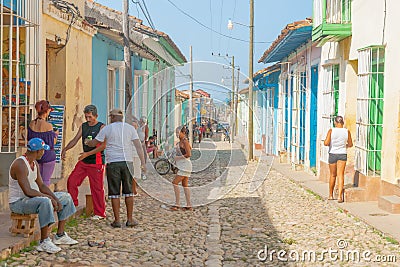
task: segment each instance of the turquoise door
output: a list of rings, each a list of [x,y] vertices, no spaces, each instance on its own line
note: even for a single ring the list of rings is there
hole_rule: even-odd
[[[316,156],[317,150],[316,152],[317,134],[317,106],[318,84],[318,65],[315,65],[311,67],[311,88],[310,111],[310,156],[309,154],[310,160],[310,167],[315,167],[316,165]]]

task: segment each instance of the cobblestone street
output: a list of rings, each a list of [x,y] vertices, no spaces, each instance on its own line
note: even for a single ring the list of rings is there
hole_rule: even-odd
[[[107,209],[108,220],[92,222],[89,218],[81,217],[69,223],[68,232],[70,236],[81,242],[76,246],[66,247],[59,253],[52,255],[35,251],[23,252],[8,259],[7,266],[288,266],[385,266],[385,264],[373,262],[377,256],[398,256],[399,246],[389,239],[384,238],[371,227],[344,212],[331,203],[312,194],[273,169],[257,191],[249,193],[249,186],[254,183],[254,175],[269,173],[269,162],[261,160],[259,166],[255,161],[246,166],[245,155],[236,145],[220,142],[210,143],[204,146],[218,150],[214,159],[210,160],[210,150],[201,150],[204,155],[199,157],[198,166],[207,161],[212,163],[208,168],[194,173],[190,181],[190,186],[203,188],[197,192],[193,189],[193,202],[198,203],[193,211],[170,211],[164,208],[165,203],[169,204],[173,196],[172,187],[157,187],[162,193],[153,198],[154,187],[149,186],[153,178],[138,182],[145,188],[135,200],[135,216],[140,226],[133,228],[112,229],[109,225],[112,219],[111,207],[109,201]],[[341,257],[340,251],[346,255],[347,251],[360,251],[360,262]],[[88,246],[88,240],[107,240],[104,248]],[[304,251],[315,251],[315,260],[301,259]],[[277,252],[280,250],[287,252],[280,255],[282,259],[289,259],[289,262],[278,260]],[[331,255],[324,250],[339,250],[339,253]],[[122,221],[126,221],[125,212],[122,208]],[[195,201],[200,194],[205,194],[201,200]],[[204,186],[209,183],[213,183],[212,189]],[[299,254],[299,261],[290,261]],[[174,176],[170,175],[165,177],[168,182]],[[208,198],[207,205],[199,205]],[[396,263],[386,263],[387,266],[396,265]],[[216,179],[220,174],[224,179]],[[372,261],[367,262],[363,255]],[[366,256],[364,251],[371,251]]]

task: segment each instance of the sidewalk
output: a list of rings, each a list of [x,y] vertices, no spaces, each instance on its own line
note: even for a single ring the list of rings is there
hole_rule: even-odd
[[[380,231],[384,234],[393,238],[400,242],[400,228],[398,227],[400,224],[400,214],[392,214],[378,208],[378,201],[343,203],[338,203],[335,201],[330,201],[331,204],[336,206],[344,212],[348,213]],[[303,171],[296,171],[292,169],[290,164],[279,163],[279,159],[276,157],[273,163],[272,168],[289,178],[300,186],[313,192],[319,196],[325,201],[327,201],[328,195],[328,184],[319,180],[318,177],[314,176]],[[247,144],[244,139],[236,136],[235,141],[241,145],[247,155]],[[259,150],[254,150],[254,156],[259,159],[264,153]]]
[[[29,238],[24,238],[23,235],[12,236],[9,230],[11,226],[10,211],[4,211],[0,213],[0,260],[4,259],[8,257],[12,254],[17,253],[21,250],[29,246],[30,246],[31,242],[36,241],[40,239],[40,233],[37,220],[35,224],[37,227],[34,234],[28,237]],[[88,182],[84,182],[79,189],[79,205],[76,212],[75,216],[80,216],[85,208],[85,195],[90,194],[90,190]]]

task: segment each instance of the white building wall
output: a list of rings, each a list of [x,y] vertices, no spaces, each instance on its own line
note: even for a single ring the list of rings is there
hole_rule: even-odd
[[[352,39],[350,53],[350,60],[356,60],[358,57],[357,49],[363,48],[372,45],[382,44],[384,17],[384,4],[385,0],[352,0]],[[400,11],[400,1],[396,0],[386,0],[391,7],[391,9],[387,8],[388,11],[395,12],[396,8]],[[387,15],[394,14],[392,13],[387,13]],[[389,26],[387,22],[385,26]]]
[[[354,0],[352,6],[352,35],[350,51],[350,60],[355,60],[359,57],[357,50],[366,47],[374,45],[383,45],[385,48],[385,65],[383,126],[382,149],[382,169],[381,178],[385,181],[396,185],[400,176],[400,78],[399,71],[400,47],[400,26],[400,1],[396,0]]]
[[[382,165],[382,172],[381,179],[393,184],[397,184],[400,177],[400,79],[399,70],[400,48],[400,1],[392,0],[387,0],[386,13],[387,14],[385,26],[384,45],[386,46],[385,65],[385,74],[384,105],[383,132],[382,155],[383,164]],[[380,32],[382,33],[383,28],[380,28]]]

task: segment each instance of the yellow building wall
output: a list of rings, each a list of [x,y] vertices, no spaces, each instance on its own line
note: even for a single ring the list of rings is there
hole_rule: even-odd
[[[69,40],[66,46],[63,50],[51,49],[49,58],[52,59],[46,62],[46,46],[42,46],[41,62],[44,63],[41,69],[41,79],[46,82],[46,69],[49,68],[49,73],[52,77],[48,84],[47,98],[52,104],[65,105],[65,113],[63,147],[75,136],[80,126],[84,120],[83,110],[85,106],[91,103],[92,73],[92,36],[85,32],[72,27]],[[46,44],[46,39],[54,41],[57,36],[61,37],[64,42],[68,25],[46,14],[43,14],[42,27],[42,44]],[[67,157],[63,164],[61,180],[57,184],[57,190],[62,190],[66,188],[66,181],[76,162],[79,155],[82,151],[82,147],[79,142],[75,147],[67,152]]]
[[[343,58],[343,65],[345,69],[344,77],[343,77],[345,85],[345,109],[345,126],[350,132],[353,139],[353,143],[356,135],[356,127],[357,99],[358,79],[357,75],[358,71],[358,62],[349,60],[350,47],[351,43],[351,37],[349,37],[340,42],[341,49],[342,53],[341,57]],[[346,169],[346,176],[352,178],[354,177],[355,169],[355,150],[354,146],[348,150],[348,159]]]

